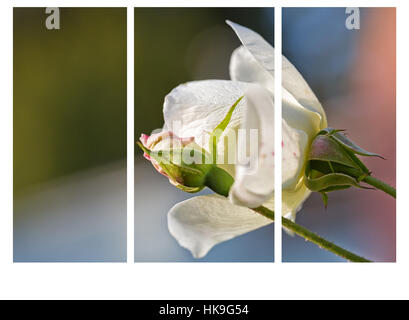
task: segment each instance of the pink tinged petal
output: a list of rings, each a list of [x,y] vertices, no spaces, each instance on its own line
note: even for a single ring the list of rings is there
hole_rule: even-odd
[[[159,165],[155,160],[151,159],[151,162],[155,169],[161,174],[168,178],[170,177],[165,173],[165,172]]]
[[[140,139],[139,139],[143,145],[144,146],[149,149],[147,142],[149,138],[149,136],[145,134],[141,134]],[[145,151],[143,155],[147,160],[151,161],[151,158]]]
[[[174,148],[182,148],[188,145],[194,141],[194,137],[180,138],[171,131],[161,131],[163,132],[156,133],[149,136],[145,134],[141,134],[140,140],[144,146],[148,149],[152,151],[167,150]],[[158,162],[146,153],[144,153],[144,157],[151,162],[155,169],[160,173],[170,179],[170,182],[176,185],[181,182],[181,177],[175,177],[176,181],[172,181],[171,179],[162,168]]]
[[[190,143],[194,141],[194,137],[188,137],[186,138],[179,138],[183,145],[189,144]]]
[[[149,138],[149,136],[145,134],[141,134],[140,140],[145,147],[147,147],[147,143]]]
[[[150,150],[158,149],[158,144],[161,142],[166,142],[166,144],[161,144],[160,147],[165,147],[165,149],[170,149],[174,147],[184,147],[188,145],[194,141],[194,137],[189,137],[181,138],[176,135],[170,131],[162,131],[162,132],[154,134],[150,136],[143,134],[141,135],[140,140],[144,146]]]
[[[244,121],[241,128],[247,131],[257,130],[258,134],[258,144],[256,152],[250,152],[250,163],[239,163],[236,166],[236,178],[229,195],[231,201],[235,204],[254,208],[261,205],[273,197],[274,189],[274,104],[270,92],[261,86],[257,85],[253,85],[245,94],[247,101],[247,109]],[[240,135],[238,137],[238,150],[251,150],[251,144],[249,147],[247,139]]]
[[[168,212],[168,227],[171,234],[178,242],[181,246],[191,251],[192,255],[196,258],[201,258],[205,256],[211,248],[220,243],[267,225],[271,223],[272,221],[262,216],[247,208],[233,205],[226,198],[216,195],[208,195],[204,196],[198,196],[177,204]]]
[[[157,133],[153,134],[147,138],[146,143],[146,147],[151,150],[161,141],[173,137],[173,133],[168,131],[164,131]]]

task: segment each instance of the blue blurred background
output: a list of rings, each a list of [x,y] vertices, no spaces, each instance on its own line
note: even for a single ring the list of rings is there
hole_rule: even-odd
[[[396,84],[395,35],[395,8],[360,8],[360,30],[348,30],[345,26],[346,15],[345,8],[284,8],[282,17],[283,27],[283,53],[297,68],[305,78],[325,108],[330,126],[335,128],[346,129],[349,137],[364,148],[384,156],[388,160],[364,159],[374,176],[394,186],[396,182],[396,125],[395,88]],[[324,209],[320,195],[314,194],[308,199],[297,216],[298,223],[346,248],[375,261],[396,261],[396,207],[395,200],[379,191],[352,189],[329,194],[328,210]],[[298,237],[293,237],[283,234],[283,261],[291,262],[326,261],[344,261],[335,256]]]
[[[14,261],[20,262],[39,261],[125,261],[126,257],[126,51],[126,8],[60,8],[60,30],[48,30],[45,26],[45,8],[13,8],[13,98],[14,102],[13,121]]]
[[[229,79],[229,62],[232,51],[241,44],[232,30],[224,22],[228,19],[253,29],[261,34],[269,42],[273,44],[274,27],[273,21],[274,9],[252,8],[235,9],[231,8],[176,8],[162,9],[135,8],[135,138],[138,139],[141,133],[150,133],[164,124],[162,110],[164,97],[175,87],[184,82],[203,79]],[[167,213],[173,205],[192,196],[172,186],[166,178],[157,173],[150,163],[143,158],[140,151],[136,149],[135,176],[135,261],[191,261],[208,262],[215,261],[272,262],[274,255],[274,241],[273,224],[215,246],[205,258],[197,260],[186,250],[178,245],[176,241],[169,233],[167,226]]]

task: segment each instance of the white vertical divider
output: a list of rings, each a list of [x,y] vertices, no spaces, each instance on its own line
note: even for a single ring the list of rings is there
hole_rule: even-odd
[[[135,146],[134,131],[134,8],[128,5],[127,10],[127,263],[134,263],[134,198],[134,150]]]
[[[275,66],[274,71],[275,82],[274,99],[275,106],[274,111],[275,111],[274,115],[275,159],[274,172],[275,186],[274,184],[275,192],[274,198],[275,224],[274,223],[275,231],[274,244],[275,250],[274,259],[275,263],[282,263],[282,225],[281,221],[282,203],[282,189],[281,191],[282,183],[282,146],[281,148],[282,134],[281,126],[282,120],[282,96],[281,92],[282,82],[282,9],[280,6],[276,6],[274,12],[274,17],[275,53],[274,62]]]

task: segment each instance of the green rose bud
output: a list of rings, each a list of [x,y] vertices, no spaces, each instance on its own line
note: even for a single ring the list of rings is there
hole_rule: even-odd
[[[171,132],[163,132],[150,136],[142,135],[138,144],[141,149],[145,152],[145,157],[153,164],[157,171],[169,178],[170,182],[181,190],[192,193],[198,192],[207,186],[215,192],[226,197],[233,182],[233,178],[228,173],[222,169],[217,167],[212,158],[212,155],[195,143],[193,138],[179,138]]]
[[[235,102],[222,120],[210,134],[209,143],[209,152],[202,148],[194,142],[194,137],[180,138],[170,131],[165,131],[149,136],[145,134],[141,134],[140,141],[136,143],[144,151],[144,155],[160,173],[166,176],[172,184],[186,192],[194,193],[208,187],[218,194],[227,197],[234,180],[230,174],[217,166],[217,145],[222,134],[231,120],[232,115],[236,107],[243,97],[239,97]]]
[[[361,161],[356,155],[382,157],[377,154],[366,151],[351,141],[340,132],[342,130],[336,130],[331,128],[327,128],[320,131],[314,139],[311,145],[307,160],[305,172],[305,185],[312,191],[321,192],[325,206],[327,206],[328,198],[327,193],[333,191],[345,189],[352,187],[367,188],[361,185],[362,181],[371,174],[367,167]]]

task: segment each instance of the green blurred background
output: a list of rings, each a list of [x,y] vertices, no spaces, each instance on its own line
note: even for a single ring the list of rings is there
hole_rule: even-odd
[[[119,159],[126,158],[126,9],[118,8],[60,8],[61,30],[48,30],[45,26],[46,13],[44,8],[14,8],[14,82],[14,191],[17,195],[28,186]]]
[[[13,43],[14,155],[14,261],[124,261],[126,257],[126,76],[126,39],[126,8],[60,8],[60,30],[48,30],[45,25],[46,17],[45,8],[15,8],[13,20]]]

